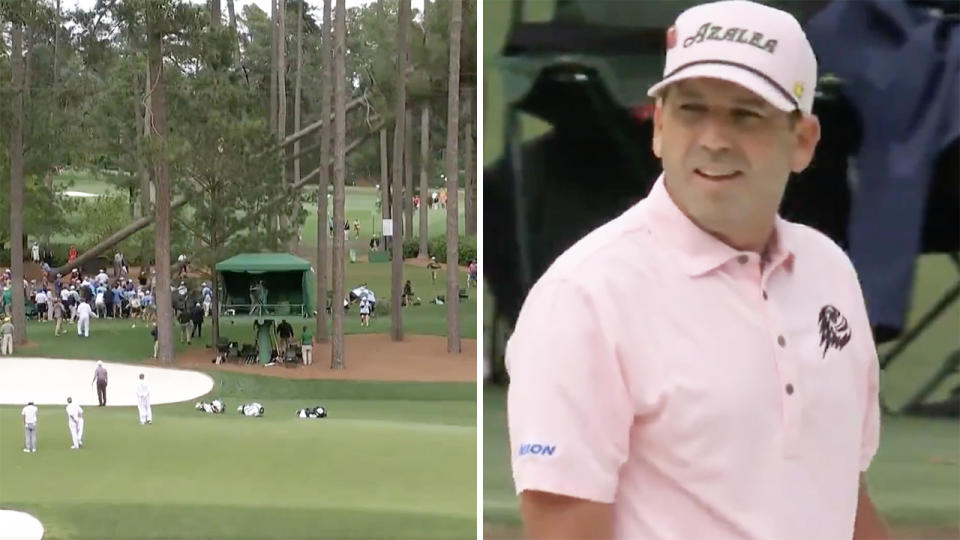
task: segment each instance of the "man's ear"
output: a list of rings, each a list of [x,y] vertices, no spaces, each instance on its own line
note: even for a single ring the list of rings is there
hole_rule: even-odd
[[[799,173],[806,169],[810,164],[815,153],[816,148],[821,136],[821,127],[818,119],[814,114],[809,114],[802,117],[795,128],[796,146],[790,161],[791,170],[795,173]]]
[[[653,126],[652,149],[653,152],[657,158],[662,158],[662,131],[663,99],[658,97],[656,100],[653,117]]]

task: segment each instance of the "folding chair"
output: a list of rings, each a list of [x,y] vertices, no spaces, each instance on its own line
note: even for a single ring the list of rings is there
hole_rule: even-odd
[[[255,346],[250,344],[244,344],[241,349],[239,355],[242,364],[255,364],[257,361],[257,356],[258,352]]]

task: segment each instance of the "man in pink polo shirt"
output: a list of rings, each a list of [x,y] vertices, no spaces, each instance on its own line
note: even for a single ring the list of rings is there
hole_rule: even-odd
[[[721,539],[805,540],[887,538],[887,530],[870,501],[863,479],[879,441],[878,366],[875,346],[855,270],[843,251],[818,231],[782,220],[777,213],[789,174],[808,167],[820,137],[819,122],[812,112],[817,73],[815,56],[798,22],[785,12],[751,2],[732,0],[697,6],[682,13],[668,31],[665,78],[648,92],[656,101],[653,148],[665,170],[646,199],[578,242],[558,259],[530,291],[506,351],[510,381],[508,411],[514,478],[528,535],[535,538]]]

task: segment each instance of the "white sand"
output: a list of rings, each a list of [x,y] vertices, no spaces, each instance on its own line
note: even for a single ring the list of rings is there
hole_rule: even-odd
[[[68,190],[63,192],[66,196],[71,197],[92,198],[97,197],[99,195],[86,192]]]
[[[84,407],[98,405],[96,389],[92,382],[97,361],[36,358],[0,357],[0,404],[24,405],[31,400],[38,405],[65,405],[68,396]],[[136,389],[139,374],[143,372],[150,389],[150,400],[152,405],[188,401],[208,393],[214,387],[214,380],[208,375],[193,371],[127,364],[103,362],[108,372],[107,401],[108,406],[132,406],[137,404]]]
[[[39,540],[43,537],[44,529],[40,521],[29,514],[17,511],[0,509],[0,540]]]

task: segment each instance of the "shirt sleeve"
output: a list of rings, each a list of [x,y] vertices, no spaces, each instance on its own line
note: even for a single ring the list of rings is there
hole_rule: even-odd
[[[860,348],[860,354],[865,363],[865,369],[864,416],[862,426],[859,466],[861,472],[866,472],[870,465],[879,447],[881,416],[879,401],[879,360],[870,322],[858,276],[852,264],[848,261],[848,267],[855,290],[857,306],[856,312],[857,322],[853,332],[859,332],[861,338],[857,344]]]
[[[863,473],[868,469],[879,446],[880,426],[879,385],[879,367],[875,354],[868,367],[866,411],[863,424],[860,463],[860,469]]]
[[[510,377],[507,410],[515,491],[536,490],[607,503],[613,502],[617,489],[620,466],[627,460],[630,430],[634,414],[612,341],[606,332],[600,314],[586,294],[573,284],[555,279],[549,282],[540,281],[530,292],[507,347],[507,366]]]

